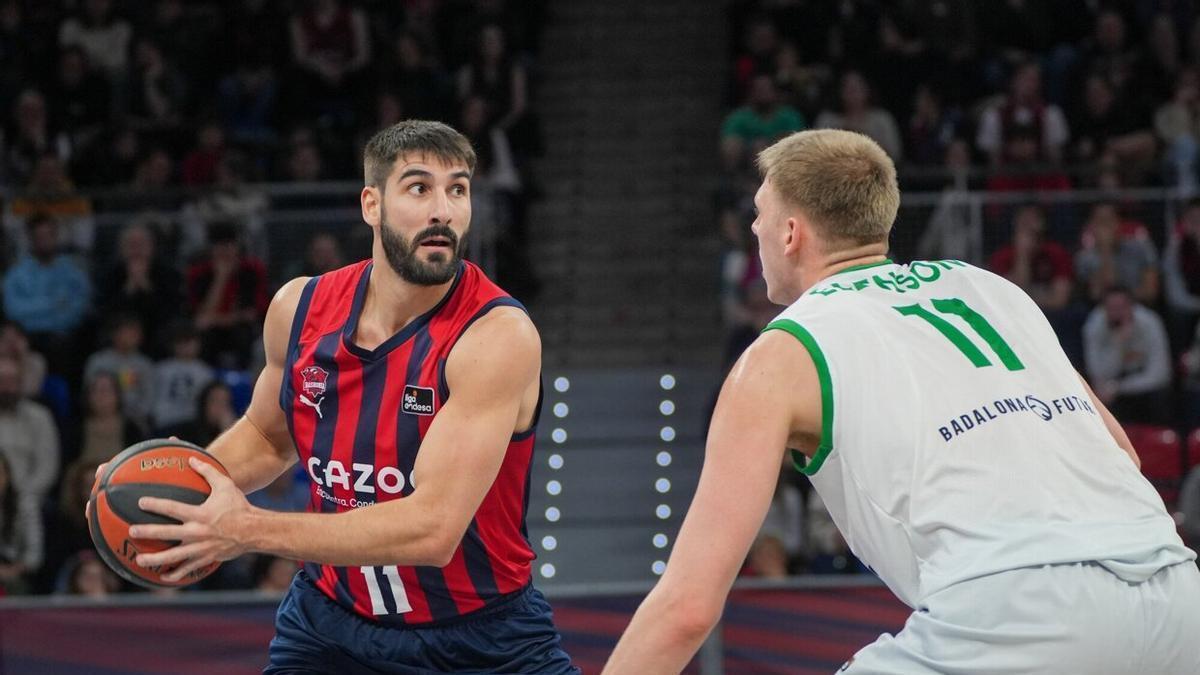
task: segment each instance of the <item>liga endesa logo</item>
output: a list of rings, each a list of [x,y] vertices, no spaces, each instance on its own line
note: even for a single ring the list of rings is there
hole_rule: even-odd
[[[411,414],[427,416],[434,414],[434,392],[432,388],[420,387],[412,385],[406,385],[403,393],[402,406],[402,412]]]

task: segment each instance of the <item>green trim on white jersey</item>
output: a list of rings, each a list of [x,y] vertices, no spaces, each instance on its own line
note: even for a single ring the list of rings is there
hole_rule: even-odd
[[[817,473],[826,458],[832,450],[834,409],[832,382],[827,362],[821,349],[811,334],[795,321],[785,319],[774,321],[764,328],[764,332],[773,329],[782,330],[791,334],[799,340],[808,351],[816,368],[821,392],[822,412],[822,426],[819,445],[811,460],[795,450],[791,450],[794,466],[803,473],[810,476]],[[878,265],[891,264],[889,260]],[[866,267],[876,266],[873,264]]]

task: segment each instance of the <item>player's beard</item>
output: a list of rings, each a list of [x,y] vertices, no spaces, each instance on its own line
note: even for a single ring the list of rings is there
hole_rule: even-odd
[[[413,284],[429,286],[441,285],[450,281],[455,277],[459,268],[463,253],[458,236],[452,229],[445,225],[433,225],[417,233],[410,241],[405,239],[403,235],[394,231],[382,218],[380,228],[381,242],[387,259],[392,269],[405,281]],[[432,237],[445,237],[451,244],[446,250],[431,253],[427,262],[418,255],[421,242]]]

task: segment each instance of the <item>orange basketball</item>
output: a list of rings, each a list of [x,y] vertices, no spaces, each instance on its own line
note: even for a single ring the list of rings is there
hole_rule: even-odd
[[[210,486],[204,478],[189,466],[188,459],[193,456],[212,465],[227,475],[221,463],[197,445],[178,440],[154,439],[135,444],[114,457],[96,481],[89,500],[90,509],[89,528],[92,539],[101,557],[115,572],[128,581],[150,588],[165,588],[185,586],[205,578],[217,569],[219,562],[197,570],[178,582],[166,582],[161,576],[170,572],[175,566],[144,568],[135,563],[137,554],[159,552],[177,543],[154,539],[132,539],[129,535],[129,526],[144,524],[178,524],[174,519],[144,511],[137,506],[142,496],[165,498],[196,505],[203,502],[210,493]]]

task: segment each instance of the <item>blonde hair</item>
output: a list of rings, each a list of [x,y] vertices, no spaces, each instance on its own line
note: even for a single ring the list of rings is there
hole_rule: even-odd
[[[863,134],[844,130],[826,129],[797,132],[790,135],[763,150],[757,157],[757,165],[764,180],[769,180],[784,202],[803,211],[828,245],[862,245],[886,241],[898,211],[900,199],[895,167],[891,159],[877,143]]]

